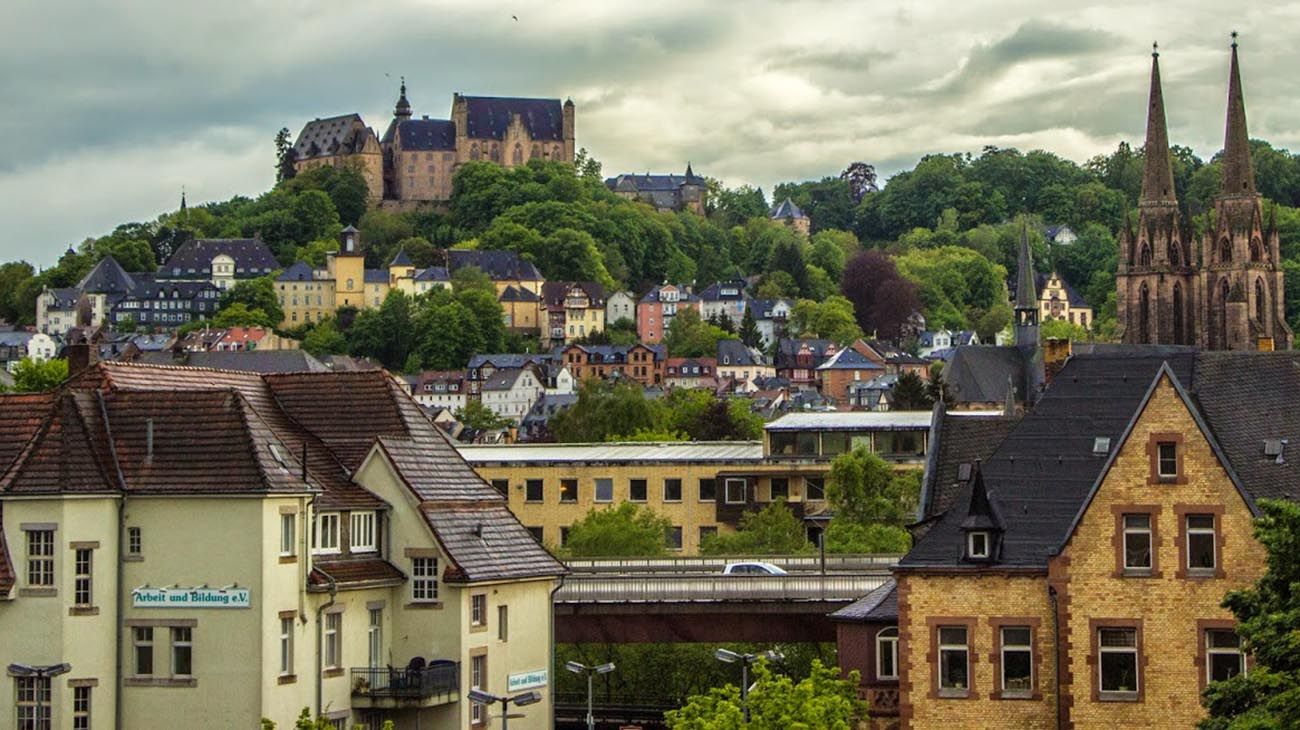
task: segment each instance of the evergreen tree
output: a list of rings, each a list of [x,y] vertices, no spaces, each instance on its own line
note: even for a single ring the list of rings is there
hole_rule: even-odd
[[[743,344],[749,347],[760,347],[762,343],[762,337],[757,325],[753,306],[747,306],[743,315],[739,333],[739,337]]]

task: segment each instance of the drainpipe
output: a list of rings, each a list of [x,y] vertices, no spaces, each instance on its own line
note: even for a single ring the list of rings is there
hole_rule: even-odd
[[[123,584],[125,569],[123,558],[125,554],[126,536],[125,514],[127,498],[127,486],[118,456],[108,415],[103,392],[96,390],[95,395],[103,425],[107,443],[121,495],[117,503],[118,551],[115,569],[117,614],[114,623],[114,652],[116,673],[114,707],[115,727],[122,727],[123,708],[124,672],[123,628],[126,609],[126,590]],[[149,431],[152,435],[152,418],[148,423]]]
[[[328,590],[330,597],[328,601],[317,608],[316,617],[316,657],[315,667],[316,710],[315,714],[318,719],[322,713],[323,671],[322,661],[323,643],[323,628],[322,619],[324,611],[335,605],[337,588],[335,580],[326,574],[329,581]],[[343,637],[339,637],[340,643]]]
[[[550,670],[548,674],[548,681],[552,702],[552,714],[554,712],[556,665],[555,620],[555,595],[563,586],[566,575],[561,574],[555,587],[550,593],[550,620],[548,625],[550,660]]]
[[[1061,688],[1062,684],[1061,669],[1061,638],[1060,634],[1058,593],[1054,586],[1048,585],[1048,594],[1052,609],[1052,617],[1054,640],[1054,660],[1055,726],[1057,730],[1061,730],[1063,725],[1061,701]]]

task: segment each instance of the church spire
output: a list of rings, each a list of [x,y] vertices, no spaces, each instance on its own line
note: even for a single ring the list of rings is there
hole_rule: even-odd
[[[1153,43],[1151,76],[1147,126],[1144,152],[1145,163],[1141,195],[1141,201],[1176,203],[1176,198],[1169,149],[1168,135],[1158,60],[1158,46]]]
[[[406,95],[407,91],[404,76],[402,76],[401,81],[399,99],[396,105],[394,115],[400,119],[409,119],[412,115],[411,107]]]
[[[1250,152],[1245,110],[1239,69],[1237,47],[1237,34],[1234,30],[1232,37],[1226,130],[1222,166],[1222,191],[1224,195],[1255,194],[1255,183]]]
[[[1023,223],[1018,258],[1016,299],[1014,309],[1015,327],[1014,332],[1016,347],[1038,347],[1038,317],[1039,311],[1038,294],[1027,233],[1027,224]]]

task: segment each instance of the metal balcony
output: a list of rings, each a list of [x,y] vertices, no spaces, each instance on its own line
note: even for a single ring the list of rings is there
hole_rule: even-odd
[[[425,666],[401,668],[351,668],[353,707],[362,708],[377,708],[428,707],[459,701],[459,662],[445,660],[437,660]]]

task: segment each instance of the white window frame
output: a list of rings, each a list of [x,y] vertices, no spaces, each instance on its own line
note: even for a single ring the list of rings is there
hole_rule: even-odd
[[[487,595],[484,593],[471,594],[471,626],[476,627],[485,627],[487,624]]]
[[[607,478],[596,478],[594,481],[594,501],[598,503],[608,503],[613,501],[614,487],[614,480],[611,476]],[[602,484],[607,487],[607,496],[602,497]]]
[[[316,513],[312,538],[313,552],[317,554],[336,554],[341,552],[340,541],[340,513],[334,512]]]
[[[1177,478],[1178,474],[1178,442],[1168,441],[1157,442],[1156,461],[1157,477],[1164,479],[1170,479]],[[1165,464],[1164,451],[1167,446],[1172,452],[1172,460],[1173,466],[1172,471],[1166,472],[1164,468]]]
[[[486,655],[478,655],[470,658],[470,684],[472,689],[487,690],[483,685],[486,679]],[[471,721],[476,724],[483,723],[486,718],[485,706],[476,702],[471,702]]]
[[[1214,574],[1218,567],[1217,531],[1218,523],[1213,513],[1201,513],[1199,514],[1185,514],[1184,519],[1186,567],[1189,573],[1199,575]],[[1192,542],[1193,536],[1208,536],[1211,544],[1212,564],[1208,566],[1193,566],[1191,562],[1193,557]],[[1193,527],[1192,522],[1193,518],[1210,518],[1210,527],[1201,526]]]
[[[156,676],[156,658],[154,654],[154,626],[133,626],[132,631],[132,676],[146,678]],[[142,649],[148,652],[150,664],[149,672],[142,672],[140,659]]]
[[[1123,570],[1137,572],[1153,570],[1155,545],[1154,544],[1153,526],[1154,516],[1148,513],[1122,514],[1122,542]],[[1128,540],[1131,535],[1145,535],[1147,540],[1148,548],[1147,554],[1149,563],[1143,566],[1129,565],[1129,555]],[[1145,527],[1130,526],[1129,522],[1130,518],[1144,518],[1148,521]]]
[[[1134,627],[1098,627],[1097,646],[1098,651],[1097,664],[1098,691],[1101,698],[1124,699],[1130,699],[1138,697],[1141,690],[1141,670],[1140,666],[1141,658],[1138,651],[1138,629]],[[1134,686],[1132,690],[1110,690],[1104,689],[1105,683],[1103,656],[1108,653],[1123,654],[1129,654],[1133,655],[1134,679]],[[1103,634],[1109,631],[1130,631],[1134,641],[1131,646],[1117,647],[1107,647],[1102,639]]]
[[[898,680],[898,629],[894,627],[889,627],[879,631],[876,635],[876,640],[875,672],[877,680]],[[887,655],[890,659],[892,670],[887,673],[882,666],[882,657]]]
[[[411,557],[411,600],[415,603],[438,603],[438,582],[437,575],[438,557]]]
[[[971,690],[972,679],[971,674],[971,632],[968,626],[963,625],[937,626],[935,638],[938,645],[937,684],[940,694],[968,694]],[[943,658],[946,653],[957,653],[958,651],[965,657],[966,675],[966,686],[961,687],[945,685],[943,668],[945,663]],[[943,643],[943,634],[944,630],[960,630],[964,636],[963,644]]]
[[[295,619],[291,617],[286,617],[280,619],[280,666],[279,677],[294,676],[294,645]]]
[[[42,588],[56,588],[55,565],[55,531],[51,529],[26,530],[26,558],[27,566],[26,577],[28,586]]]
[[[376,534],[377,518],[376,511],[364,511],[362,512],[351,512],[350,517],[350,548],[352,552],[374,552],[377,548]]]
[[[1033,637],[1033,627],[1025,625],[999,627],[999,636],[1001,663],[1001,674],[999,678],[1000,688],[1004,696],[1027,696],[1032,693],[1035,679],[1034,666]],[[1007,655],[1012,652],[1028,654],[1029,660],[1029,688],[1008,688],[1007,683]],[[1008,641],[1008,631],[1026,631],[1027,638],[1025,643],[1015,643]]]
[[[973,559],[987,559],[990,555],[990,534],[985,531],[973,531],[968,534],[968,541],[967,548],[968,556]],[[982,543],[982,547],[977,551],[977,542]]]
[[[88,548],[76,548],[74,552],[74,579],[73,606],[80,608],[85,608],[94,606],[93,577],[94,551]]]
[[[1212,676],[1213,657],[1219,655],[1233,655],[1238,658],[1239,666],[1239,673],[1243,675],[1247,673],[1247,665],[1245,653],[1241,648],[1239,635],[1237,638],[1237,644],[1235,648],[1219,647],[1214,647],[1210,639],[1212,634],[1221,633],[1227,633],[1236,636],[1236,632],[1231,629],[1207,629],[1203,634],[1202,640],[1205,647],[1205,675],[1207,684],[1215,681]]]
[[[142,555],[142,529],[137,526],[127,527],[128,547],[127,554],[134,557]]]
[[[369,667],[375,669],[384,665],[383,636],[383,608],[372,608],[368,610],[369,622],[367,635],[368,643],[368,653]]]
[[[92,714],[92,686],[77,686],[73,688],[73,705],[72,724],[73,730],[90,730]]]
[[[15,715],[19,723],[16,727],[36,727],[37,716],[47,721],[51,717],[52,707],[52,678],[31,676],[29,677],[15,677]]]
[[[724,496],[725,504],[745,504],[747,500],[748,483],[746,479],[740,478],[724,478]],[[732,484],[740,484],[740,500],[733,499],[732,492]]]
[[[288,557],[296,555],[297,531],[297,514],[290,512],[281,514],[280,527],[280,550],[279,555],[283,557]]]
[[[324,648],[322,654],[323,669],[327,670],[338,669],[342,667],[342,612],[324,613],[324,621],[323,638]]]

